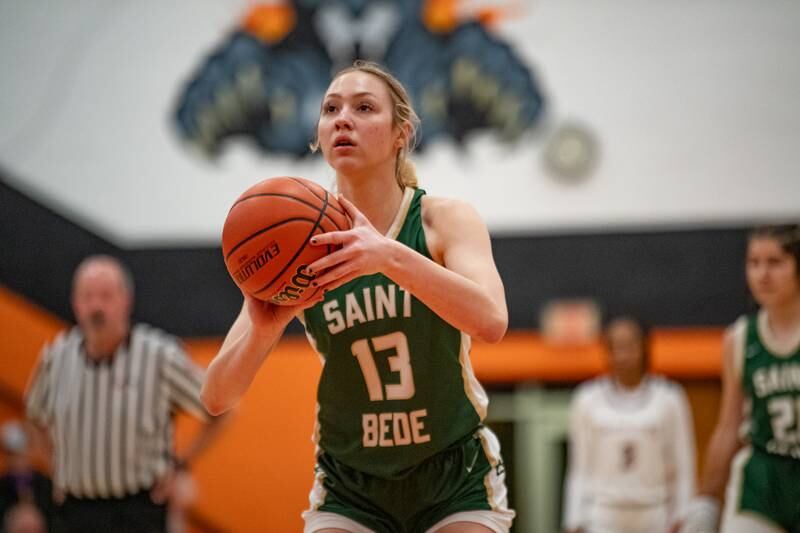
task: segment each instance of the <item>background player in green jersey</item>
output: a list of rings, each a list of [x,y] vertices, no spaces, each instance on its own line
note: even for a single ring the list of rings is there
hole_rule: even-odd
[[[723,533],[747,533],[800,532],[800,225],[759,227],[750,236],[747,249],[746,272],[749,289],[761,308],[756,315],[741,318],[726,333],[724,348],[722,404],[718,422],[709,444],[699,498],[693,503],[682,532],[715,531],[719,508],[716,498],[722,491],[730,472],[721,527]],[[744,446],[739,435],[744,423],[747,430]]]
[[[313,345],[325,360],[318,391],[318,416],[315,437],[319,449],[310,509],[303,514],[306,532],[399,532],[477,533],[509,531],[514,514],[507,506],[504,470],[496,437],[481,424],[486,412],[487,398],[468,362],[470,337],[497,343],[507,329],[507,310],[503,286],[493,260],[487,228],[472,207],[460,201],[424,196],[407,156],[419,123],[403,85],[375,64],[359,62],[335,76],[322,101],[316,144],[336,174],[336,184],[353,226],[350,230],[315,236],[312,245],[342,245],[341,249],[308,266],[327,294],[302,309],[269,305],[246,296],[243,307],[209,369],[202,397],[212,414],[227,410],[244,394],[261,364],[294,315],[302,318]]]

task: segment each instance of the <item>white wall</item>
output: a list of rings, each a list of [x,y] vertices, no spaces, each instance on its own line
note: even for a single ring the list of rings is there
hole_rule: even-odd
[[[526,3],[526,17],[505,22],[499,30],[538,71],[555,124],[571,118],[592,126],[602,145],[602,160],[593,177],[582,185],[566,186],[546,176],[539,158],[545,134],[527,139],[514,149],[488,139],[476,139],[465,154],[443,143],[417,158],[423,184],[431,193],[457,196],[475,203],[495,232],[654,227],[736,223],[800,215],[800,30],[800,3],[789,0],[671,0],[537,0]],[[333,175],[320,161],[298,164],[287,158],[265,158],[240,145],[212,164],[183,148],[170,128],[170,116],[179,87],[200,61],[238,20],[249,0],[185,0],[178,2],[0,0],[0,166],[11,173],[14,185],[125,245],[180,241],[215,243],[230,202],[250,183],[275,174],[305,175],[329,187]]]

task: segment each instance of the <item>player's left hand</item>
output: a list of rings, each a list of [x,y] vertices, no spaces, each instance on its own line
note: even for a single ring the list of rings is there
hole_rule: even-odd
[[[384,271],[390,257],[390,252],[394,241],[380,234],[365,216],[349,201],[339,194],[338,200],[346,211],[351,221],[351,229],[326,233],[314,236],[309,243],[314,246],[334,245],[342,247],[308,266],[310,273],[319,275],[315,281],[319,286],[328,290],[334,289],[358,277]]]

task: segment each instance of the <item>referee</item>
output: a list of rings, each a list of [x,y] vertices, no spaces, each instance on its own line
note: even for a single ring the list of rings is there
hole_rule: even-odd
[[[209,418],[199,399],[203,372],[193,364],[176,339],[147,325],[130,323],[134,289],[131,274],[121,262],[110,256],[89,256],[75,270],[72,287],[72,306],[78,324],[59,335],[43,352],[27,393],[27,415],[36,425],[48,433],[53,452],[53,482],[62,499],[60,514],[67,533],[150,533],[165,532],[167,520],[166,503],[187,466],[218,432],[222,418]],[[183,457],[175,457],[173,449],[173,417],[177,410],[184,410],[207,422]]]

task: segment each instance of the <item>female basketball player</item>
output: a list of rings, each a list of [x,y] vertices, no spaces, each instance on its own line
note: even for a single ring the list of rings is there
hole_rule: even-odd
[[[311,494],[311,508],[303,514],[306,532],[406,532],[471,533],[508,531],[514,513],[507,508],[504,470],[496,437],[480,424],[486,413],[487,396],[473,374],[469,359],[470,337],[497,343],[508,328],[503,286],[493,260],[488,231],[473,208],[461,202],[427,196],[417,185],[413,167],[405,157],[412,146],[418,120],[402,84],[375,64],[360,62],[336,75],[323,99],[318,126],[318,146],[335,172],[340,198],[354,225],[350,230],[317,235],[312,245],[342,245],[341,249],[308,266],[318,285],[327,290],[323,300],[299,309],[272,305],[248,298],[209,369],[203,397],[211,413],[229,409],[247,389],[260,365],[295,314],[304,321],[308,336],[325,361],[318,389],[318,416],[315,437],[320,448],[316,478]]]
[[[665,533],[678,530],[675,525],[682,516],[693,494],[696,475],[694,441],[691,417],[685,394],[678,384],[649,374],[649,335],[647,329],[634,318],[620,317],[611,321],[605,331],[610,374],[582,384],[574,394],[570,416],[570,461],[565,494],[566,498],[564,522],[565,532],[574,533]]]
[[[761,309],[756,315],[740,318],[726,333],[724,348],[722,405],[716,428],[709,443],[699,499],[694,502],[683,532],[715,531],[719,507],[716,498],[721,492],[730,472],[721,529],[723,533],[771,533],[800,531],[800,364],[800,225],[759,227],[750,236],[747,249],[746,272],[748,287]],[[744,420],[747,431],[746,446],[741,447],[740,430]]]

